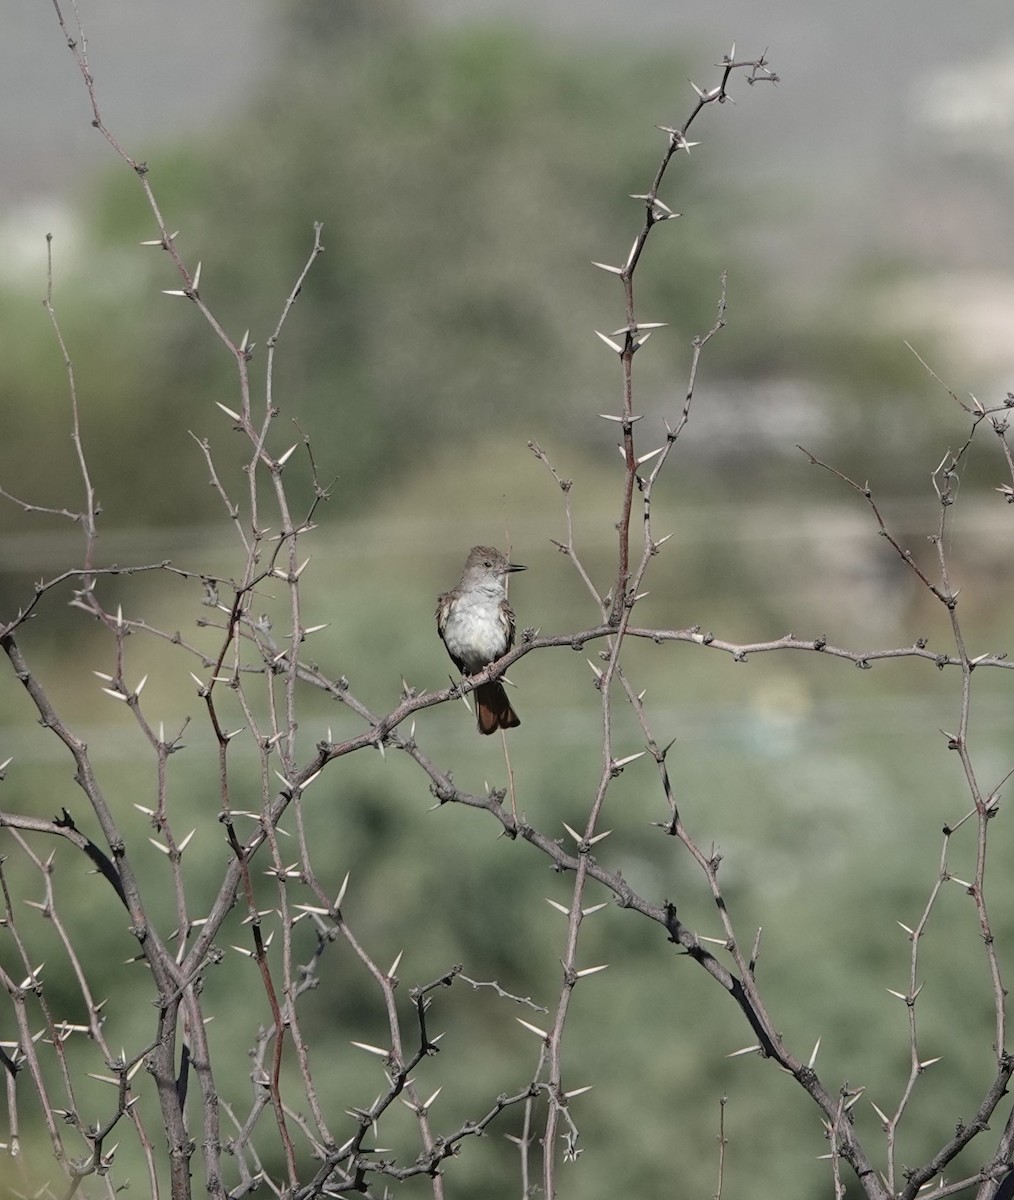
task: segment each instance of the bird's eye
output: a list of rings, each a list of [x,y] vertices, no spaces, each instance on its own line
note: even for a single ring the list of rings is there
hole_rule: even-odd
[[[487,568],[491,568],[493,563],[489,560],[485,560],[484,565]]]

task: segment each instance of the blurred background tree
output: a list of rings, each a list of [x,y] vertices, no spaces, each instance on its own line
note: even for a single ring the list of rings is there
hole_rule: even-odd
[[[299,341],[277,388],[285,413],[313,430],[319,458],[341,476],[341,505],[363,510],[452,441],[462,467],[488,438],[565,435],[569,444],[598,456],[612,454],[611,440],[580,419],[611,400],[590,330],[615,326],[619,315],[607,279],[589,260],[621,261],[636,208],[627,196],[648,186],[645,166],[662,138],[651,126],[675,121],[696,66],[683,49],[584,44],[570,49],[517,27],[432,27],[389,0],[380,5],[287,6],[277,14],[275,52],[239,111],[149,153],[152,176],[186,253],[203,261],[202,292],[232,331],[248,324],[261,342],[314,220],[325,223],[326,258],[309,283],[292,336]],[[837,274],[822,303],[800,308],[787,281],[795,266],[757,246],[750,215],[760,207],[781,208],[792,222],[795,184],[779,177],[745,178],[712,165],[722,160],[723,122],[715,120],[671,184],[668,198],[685,216],[673,226],[642,287],[645,307],[670,321],[665,353],[651,362],[640,402],[649,417],[673,410],[680,387],[681,347],[711,320],[725,267],[735,336],[715,348],[707,386],[721,401],[721,436],[704,440],[684,470],[701,498],[752,495],[811,487],[812,478],[794,459],[786,470],[787,433],[801,425],[834,439],[848,467],[888,429],[907,429],[915,451],[905,468],[891,467],[892,486],[907,488],[926,471],[925,377],[893,326],[873,315],[877,298],[905,264],[854,264]],[[203,334],[185,305],[141,306],[140,298],[174,282],[160,253],[135,244],[153,236],[152,222],[132,181],[110,164],[98,176],[85,209],[86,241],[104,254],[101,277],[88,265],[73,282],[77,300],[64,320],[84,349],[77,357],[82,382],[103,397],[90,415],[93,468],[110,523],[187,525],[199,520],[205,465],[185,430],[206,433],[213,405],[232,385],[231,363]],[[55,500],[74,486],[66,457],[36,462],[29,447],[53,431],[64,410],[45,327],[19,290],[6,298],[15,333],[0,368],[0,388],[14,398],[21,418],[12,432],[10,490],[19,492],[18,463],[27,486]],[[159,446],[142,467],[124,447]],[[166,430],[164,412],[180,415],[180,433]],[[57,275],[68,281],[57,241]]]

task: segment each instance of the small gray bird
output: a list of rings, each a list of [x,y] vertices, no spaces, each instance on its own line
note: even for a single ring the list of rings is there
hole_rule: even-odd
[[[469,552],[459,584],[438,598],[436,613],[438,631],[452,660],[464,675],[474,675],[507,652],[513,644],[515,633],[515,616],[507,598],[505,582],[509,573],[525,570],[524,566],[510,562],[502,552],[492,547],[476,546]],[[475,690],[478,731],[485,735],[520,725],[520,720],[512,708],[502,684],[498,680],[481,685]]]

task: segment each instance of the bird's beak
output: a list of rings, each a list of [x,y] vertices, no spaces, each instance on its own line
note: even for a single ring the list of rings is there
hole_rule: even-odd
[[[508,563],[506,568],[509,573],[517,572],[526,570],[528,568],[523,565],[512,563]]]

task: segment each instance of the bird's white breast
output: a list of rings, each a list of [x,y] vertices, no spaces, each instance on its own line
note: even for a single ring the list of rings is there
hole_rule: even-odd
[[[507,633],[500,607],[502,596],[494,596],[474,591],[463,595],[452,605],[442,630],[444,642],[451,655],[465,664],[472,673],[501,656],[507,648]]]

